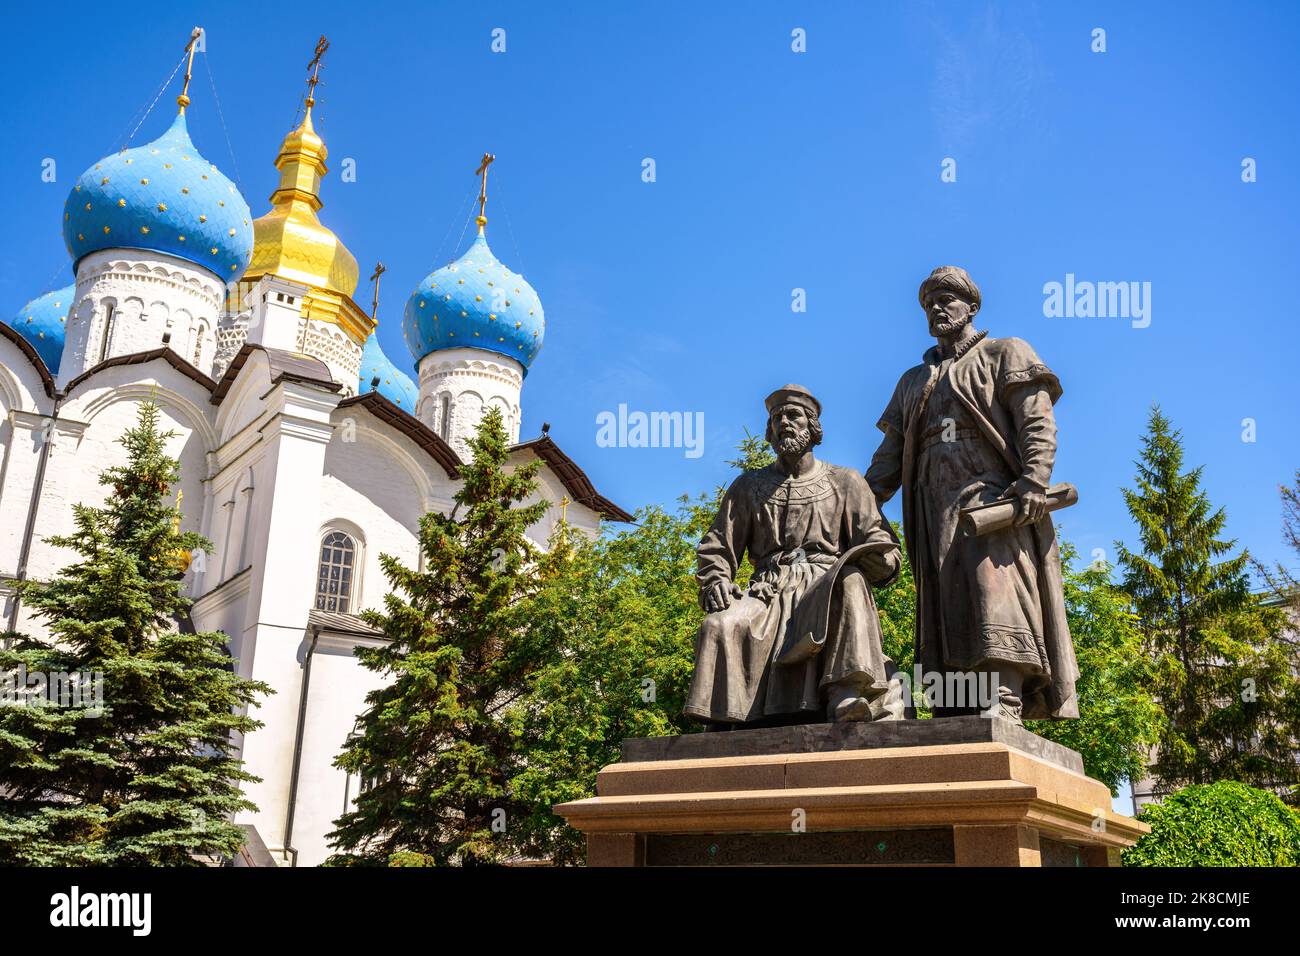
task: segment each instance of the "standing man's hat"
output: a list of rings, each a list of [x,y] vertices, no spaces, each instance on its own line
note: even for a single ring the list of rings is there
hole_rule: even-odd
[[[793,404],[803,408],[819,418],[821,413],[821,404],[807,389],[800,385],[794,384],[788,384],[771,393],[765,400],[765,405],[770,416],[777,408],[787,404]]]

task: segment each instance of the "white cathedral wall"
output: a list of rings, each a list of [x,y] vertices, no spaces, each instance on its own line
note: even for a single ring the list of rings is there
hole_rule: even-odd
[[[366,608],[380,609],[388,586],[379,563],[380,553],[387,553],[414,567],[418,562],[418,524],[422,515],[433,506],[445,511],[452,494],[451,483],[438,464],[406,439],[355,408],[345,408],[334,412],[335,431],[327,448],[322,482],[320,522],[316,544],[328,530],[342,530],[356,539],[360,550],[359,579],[354,584],[351,614]]]
[[[110,489],[99,483],[99,476],[106,468],[126,462],[127,452],[118,439],[136,423],[139,403],[153,399],[160,407],[160,430],[176,432],[166,443],[167,453],[181,460],[181,480],[172,490],[184,489],[182,529],[199,531],[202,527],[207,453],[213,442],[207,390],[160,360],[147,365],[109,367],[85,382],[64,400],[54,425],[27,576],[48,581],[75,556],[70,550],[53,546],[44,540],[47,536],[68,534],[75,528],[72,506],[78,502],[97,507],[106,500]],[[37,633],[44,633],[43,625],[23,614],[23,625]],[[185,583],[190,586],[194,572],[189,573]]]
[[[304,728],[292,841],[300,867],[320,865],[332,852],[326,838],[338,816],[354,802],[359,792],[359,780],[332,765],[354,726],[358,715],[365,709],[365,695],[387,683],[384,678],[360,666],[354,656],[354,648],[360,644],[375,646],[380,642],[321,634],[312,657],[312,668]]]
[[[65,341],[58,382],[60,387],[107,358],[160,348],[168,336],[167,346],[207,375],[215,358],[217,319],[221,312],[225,285],[213,273],[175,256],[144,250],[108,249],[89,254],[78,263],[75,300],[66,324]]]
[[[7,338],[0,338],[0,575],[16,574],[22,540],[30,510],[32,491],[53,402],[45,393],[39,374],[23,352]],[[9,595],[5,592],[0,609],[7,615]]]

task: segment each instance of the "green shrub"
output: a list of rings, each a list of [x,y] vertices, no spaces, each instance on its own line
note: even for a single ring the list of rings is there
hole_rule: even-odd
[[[1122,854],[1124,866],[1300,866],[1300,816],[1271,792],[1228,780],[1212,784],[1191,786],[1169,795],[1163,803],[1146,805],[1137,817],[1152,827],[1152,832]]]

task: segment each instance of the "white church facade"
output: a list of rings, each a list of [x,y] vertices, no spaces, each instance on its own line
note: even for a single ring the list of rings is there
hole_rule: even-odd
[[[265,213],[256,219],[234,185],[196,149],[185,126],[186,93],[176,118],[159,139],[98,160],[74,184],[62,212],[75,283],[36,298],[0,328],[0,629],[43,635],[43,626],[16,597],[14,581],[55,577],[71,556],[45,539],[72,530],[72,504],[102,502],[99,472],[126,456],[117,438],[135,422],[139,402],[156,401],[181,469],[182,527],[208,537],[213,553],[196,555],[184,577],[194,628],[226,633],[240,672],[275,688],[254,713],[266,725],[239,742],[246,767],[262,780],[246,790],[258,811],[236,821],[252,825],[278,865],[316,865],[330,854],[325,835],[358,791],[358,782],[331,765],[379,677],[358,666],[353,650],[383,639],[356,615],[380,606],[388,585],[378,564],[381,552],[416,565],[418,521],[428,510],[450,511],[470,437],[487,407],[500,407],[510,435],[512,462],[543,461],[539,496],[554,505],[529,536],[543,545],[559,519],[595,535],[602,520],[628,521],[629,515],[602,495],[548,435],[520,441],[521,395],[525,377],[542,344],[545,317],[535,290],[496,259],[487,243],[482,205],[477,237],[462,257],[424,278],[406,303],[402,324],[410,360],[392,363],[378,345],[375,316],[353,301],[360,275],[355,257],[318,218],[328,150],[313,125],[310,93],[302,122],[285,138],[274,161],[280,178]]]

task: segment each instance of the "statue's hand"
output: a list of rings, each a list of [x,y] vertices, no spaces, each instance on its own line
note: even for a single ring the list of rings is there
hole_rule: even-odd
[[[733,582],[717,582],[712,585],[701,590],[700,597],[702,609],[708,613],[714,613],[725,610],[730,606],[734,598],[740,598],[744,592]]]
[[[1016,516],[1014,522],[1016,526],[1020,526],[1037,523],[1046,513],[1046,491],[1034,483],[1023,478],[1008,488],[1002,497],[1007,498],[1015,497],[1017,501]]]

